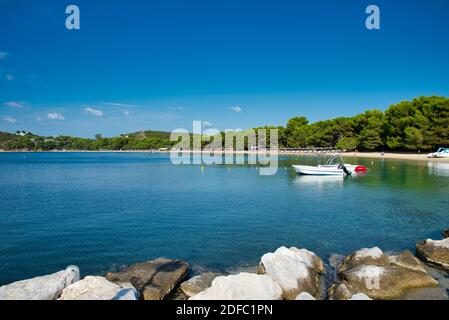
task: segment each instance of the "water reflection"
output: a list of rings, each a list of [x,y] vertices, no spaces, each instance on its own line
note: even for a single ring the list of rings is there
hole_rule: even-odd
[[[435,175],[449,177],[449,163],[429,162],[427,164],[429,174],[433,174]]]
[[[297,175],[294,180],[295,184],[300,185],[311,185],[322,186],[327,185],[325,186],[332,185],[342,185],[344,181],[344,179],[343,175],[333,176],[322,176],[302,175]]]

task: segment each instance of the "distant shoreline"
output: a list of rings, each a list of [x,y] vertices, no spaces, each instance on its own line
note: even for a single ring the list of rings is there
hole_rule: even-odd
[[[449,163],[449,158],[427,158],[427,153],[418,154],[416,153],[395,153],[385,152],[382,156],[382,152],[346,152],[341,154],[345,157],[360,158],[385,159],[407,160],[420,161],[445,162]],[[22,150],[10,151],[0,150],[0,153],[170,153],[170,151],[148,150],[74,150],[64,151],[60,150],[46,151],[20,151]],[[297,156],[304,155],[331,155],[336,153],[334,152],[311,152],[307,153],[291,152],[271,152],[272,156],[276,154],[280,156],[285,155]],[[259,154],[264,155],[264,152],[250,151],[222,151],[221,154],[253,154],[251,155]],[[186,151],[183,153],[193,153],[197,154],[201,151]],[[207,151],[202,151],[202,153],[207,153]]]
[[[405,153],[389,153],[385,152],[382,156],[382,152],[347,152],[342,155],[349,157],[351,156],[354,157],[366,158],[383,159],[390,159],[405,160],[424,161],[445,162],[449,162],[449,158],[427,158],[428,153],[420,153],[422,154],[415,153],[411,154]]]

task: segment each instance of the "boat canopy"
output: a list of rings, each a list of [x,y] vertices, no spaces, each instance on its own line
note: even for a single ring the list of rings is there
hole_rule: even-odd
[[[333,165],[340,164],[344,164],[344,162],[341,154],[338,154],[333,156],[326,161],[326,165]]]

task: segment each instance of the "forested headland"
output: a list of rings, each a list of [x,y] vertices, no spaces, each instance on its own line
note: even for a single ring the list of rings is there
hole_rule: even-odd
[[[352,117],[343,117],[310,123],[306,117],[302,116],[291,118],[285,126],[267,126],[258,128],[254,130],[277,128],[279,132],[279,147],[284,148],[310,148],[329,147],[343,150],[376,151],[403,151],[434,150],[440,146],[449,146],[449,98],[437,96],[415,98],[411,101],[405,101],[392,105],[385,111],[372,109]],[[157,131],[142,131],[137,133],[124,134],[117,137],[104,138],[99,134],[93,139],[82,138],[67,136],[45,137],[26,132],[10,133],[0,132],[0,149],[5,150],[49,151],[54,150],[140,150],[170,148],[177,143],[170,140],[170,133]]]

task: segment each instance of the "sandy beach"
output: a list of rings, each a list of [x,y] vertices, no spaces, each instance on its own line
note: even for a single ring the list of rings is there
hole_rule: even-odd
[[[380,152],[346,152],[341,154],[345,157],[381,159],[389,159],[423,161],[442,162],[449,163],[449,158],[427,158],[428,153],[400,153],[384,152],[383,154]],[[23,151],[19,150],[15,151],[10,151],[0,150],[0,153],[13,153],[17,152],[30,153],[42,153],[46,152],[59,153],[168,153],[171,151],[147,150],[76,150],[64,151],[60,150],[48,151]],[[279,152],[272,152],[267,155],[290,155],[294,156],[307,155],[333,155],[337,153],[333,152],[310,152],[306,153],[286,151]],[[266,152],[248,151],[220,151],[224,154],[250,154],[254,155],[257,154],[264,155]],[[200,151],[184,151],[184,153],[200,153]],[[203,149],[202,153],[208,153],[211,151],[204,151]]]
[[[414,154],[410,153],[384,153],[383,155],[379,152],[349,152],[342,154],[345,156],[350,157],[348,156],[363,158],[388,159],[409,160],[422,161],[445,162],[449,162],[449,158],[427,158],[428,153],[418,154],[419,153]]]

